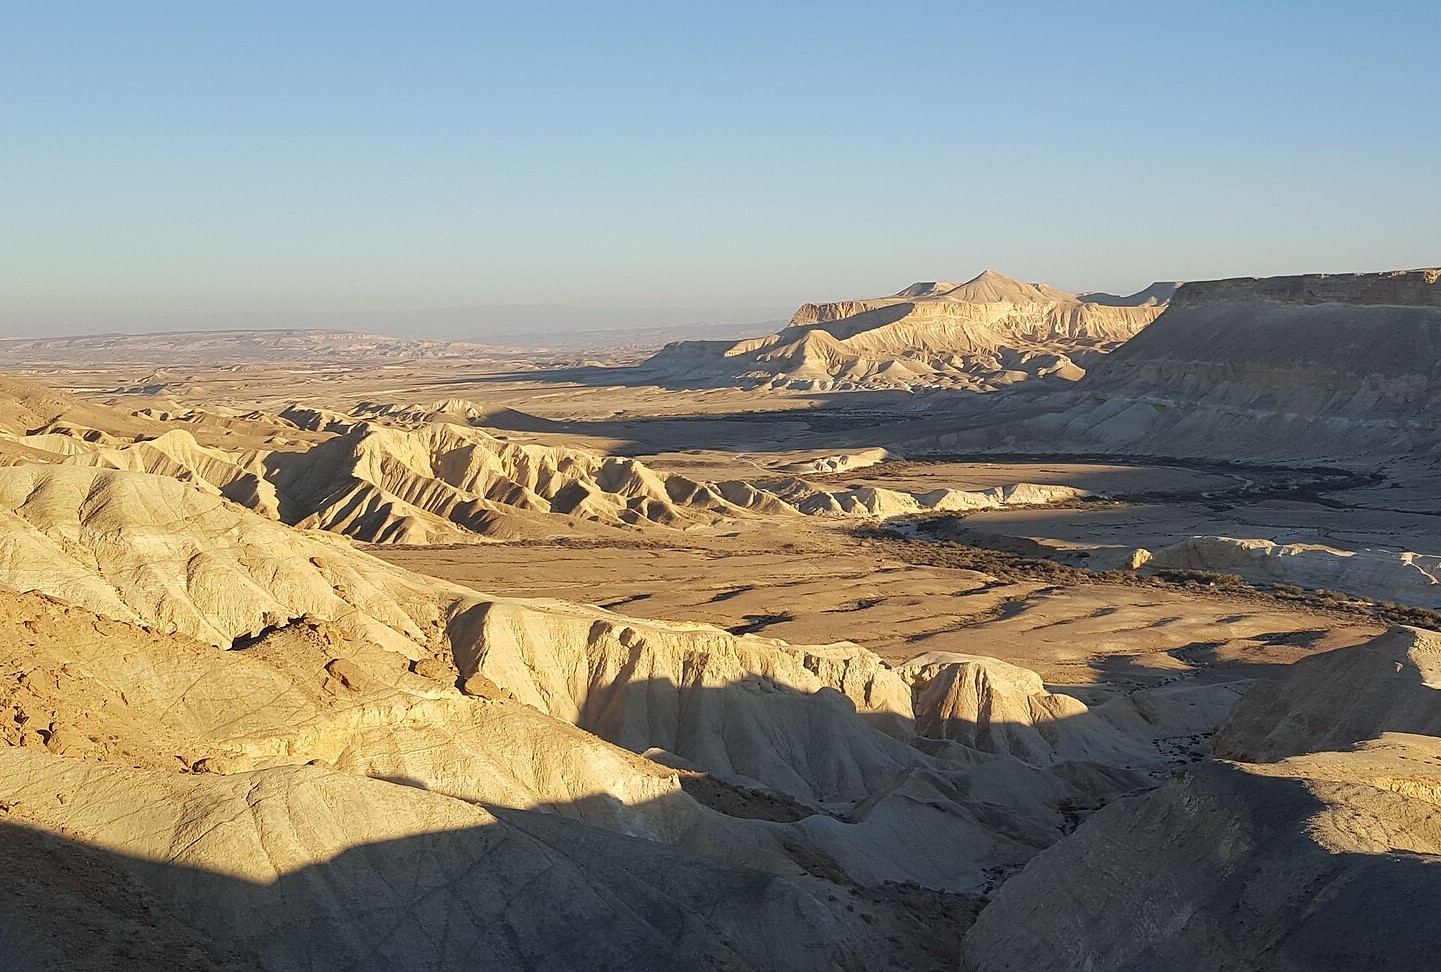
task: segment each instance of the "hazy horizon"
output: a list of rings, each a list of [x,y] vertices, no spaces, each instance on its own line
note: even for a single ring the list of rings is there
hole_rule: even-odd
[[[810,301],[876,296],[924,279],[964,279],[986,268],[1075,291],[1134,292],[1157,280],[1396,269],[1441,264],[1441,202],[1433,186],[1441,132],[1425,123],[1441,73],[1431,49],[1435,11],[1423,4],[1216,4],[1198,12],[1115,2],[1090,5],[728,5],[723,8],[546,4],[507,8],[449,2],[385,5],[251,3],[234,8],[161,1],[149,4],[4,5],[0,77],[11,100],[0,117],[0,336],[257,327],[351,327],[409,336],[464,337],[452,328],[606,328],[775,319]]]
[[[584,334],[641,330],[684,330],[688,328],[774,323],[789,318],[795,308],[583,308],[558,305],[495,305],[487,306],[401,310],[322,311],[267,314],[258,312],[145,317],[129,320],[79,319],[46,327],[0,329],[0,339],[44,339],[195,332],[313,330],[370,333],[408,339],[484,342],[501,338],[520,338],[533,333],[547,338],[561,333]]]

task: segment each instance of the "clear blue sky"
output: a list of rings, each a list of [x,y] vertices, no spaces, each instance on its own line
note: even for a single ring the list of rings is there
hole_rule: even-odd
[[[891,292],[916,279],[965,278],[987,267],[1073,289],[1135,290],[1155,279],[1410,267],[1441,264],[1441,14],[1433,3],[1152,2],[820,3],[269,2],[0,0],[0,332],[12,334],[248,322],[272,325],[391,317],[402,332],[413,310],[548,303],[583,308],[702,308],[743,316],[804,301]]]

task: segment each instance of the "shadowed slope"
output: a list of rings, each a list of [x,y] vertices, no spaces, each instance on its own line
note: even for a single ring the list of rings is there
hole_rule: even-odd
[[[1152,793],[1114,803],[1087,820],[1074,834],[1038,856],[1003,888],[966,939],[964,968],[979,972],[1086,968],[1102,972],[1237,970],[1409,970],[1428,967],[1441,939],[1428,911],[1441,890],[1441,722],[1433,679],[1439,640],[1430,632],[1398,627],[1371,642],[1305,659],[1274,685],[1262,685],[1245,698],[1215,737],[1217,754],[1276,762],[1203,764],[1186,770]]]
[[[1187,770],[1179,779],[1146,796],[1117,802],[1091,818],[1073,835],[1039,856],[1003,888],[966,938],[964,968],[973,972],[1088,969],[1097,972],[1207,972],[1221,968],[1257,972],[1341,972],[1361,968],[1406,972],[1430,967],[1441,940],[1430,912],[1441,889],[1441,816],[1431,795],[1441,786],[1441,741],[1431,737],[1387,736],[1355,753],[1322,753],[1264,766],[1218,763]]]
[[[188,776],[99,766],[42,754],[0,750],[7,812],[0,833],[10,868],[0,926],[0,962],[9,967],[147,968],[185,958],[160,951],[189,942],[194,964],[266,969],[641,969],[710,968],[731,970],[937,968],[920,942],[899,950],[886,938],[923,932],[902,901],[893,903],[804,876],[779,877],[582,825],[556,813],[490,810],[417,789],[307,766],[225,776]],[[102,944],[126,934],[125,947],[76,949],[51,923],[81,913]],[[956,935],[963,915],[942,913],[953,929],[926,934],[932,946]],[[81,865],[89,871],[84,884],[57,883],[53,876]],[[125,907],[137,897],[146,911],[139,922]],[[31,830],[63,828],[66,840]],[[145,930],[158,918],[165,931]]]
[[[1215,741],[1217,755],[1223,758],[1267,762],[1315,751],[1344,749],[1388,731],[1441,737],[1441,634],[1416,628],[1398,627],[1371,641],[1297,662],[1281,680],[1258,687],[1244,698],[1218,732]]]

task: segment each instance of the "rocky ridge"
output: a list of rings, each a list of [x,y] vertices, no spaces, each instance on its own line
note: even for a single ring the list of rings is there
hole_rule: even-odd
[[[641,367],[661,379],[694,384],[731,384],[812,390],[954,388],[988,392],[1029,379],[1046,378],[1074,381],[1094,359],[1135,335],[1161,312],[1165,287],[1157,285],[1133,299],[1080,297],[1043,284],[1026,284],[989,269],[966,283],[917,282],[890,297],[802,305],[784,331],[740,342],[680,342],[667,346]]]
[[[274,417],[249,416],[310,435],[310,442],[288,439],[274,447],[228,448],[223,435],[200,442],[201,427],[126,416],[138,430],[128,435],[46,423],[33,434],[12,433],[0,442],[13,447],[12,460],[128,470],[167,476],[291,525],[329,531],[371,543],[434,544],[549,536],[578,529],[652,526],[685,529],[754,516],[821,516],[877,518],[920,512],[995,508],[1070,500],[1085,493],[1071,487],[1020,483],[978,490],[937,489],[916,493],[870,487],[837,489],[795,477],[709,482],[655,470],[636,459],[514,440],[510,433],[484,427],[501,419],[507,429],[542,428],[550,423],[514,410],[498,410],[454,399],[423,406],[365,402],[349,413],[294,405]]]

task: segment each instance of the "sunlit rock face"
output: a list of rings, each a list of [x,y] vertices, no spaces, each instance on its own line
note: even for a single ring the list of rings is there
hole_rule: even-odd
[[[1183,284],[1156,321],[1096,364],[1076,387],[1008,415],[933,436],[926,447],[1091,451],[1264,461],[1323,460],[1373,464],[1380,458],[1437,458],[1441,427],[1441,270],[1424,270],[1209,281]]]
[[[291,525],[324,530],[369,543],[417,545],[542,537],[571,532],[581,524],[606,528],[661,527],[685,530],[756,515],[882,518],[932,510],[947,511],[1044,504],[1084,496],[1086,491],[1066,486],[1019,483],[976,490],[940,489],[914,493],[873,487],[834,488],[792,476],[711,482],[656,470],[640,460],[579,449],[508,441],[470,423],[495,417],[469,402],[453,400],[428,406],[363,405],[349,414],[310,408],[287,408],[285,421],[331,437],[305,448],[230,450],[200,444],[189,429],[171,429],[151,438],[93,443],[57,433],[12,437],[11,443],[55,464],[141,472],[167,477]]]
[[[1392,600],[1434,609],[1441,608],[1441,558],[1434,554],[1378,549],[1347,550],[1321,544],[1277,543],[1263,539],[1196,536],[1156,552],[1147,562],[1152,567],[1185,569],[1238,574],[1255,583],[1283,583],[1315,589],[1343,590],[1380,600]]]
[[[1091,361],[1135,335],[1162,311],[1173,285],[1157,284],[1129,298],[1110,295],[1075,295],[1044,284],[1022,283],[990,269],[966,283],[919,282],[889,297],[803,305],[782,332],[739,342],[678,342],[660,351],[643,366],[663,379],[701,384],[732,384],[809,389],[910,389],[940,387],[992,391],[1034,378],[1072,381],[1082,376]]]
[[[201,485],[149,473],[51,463],[0,468],[0,593],[17,724],[12,746],[141,768],[218,777],[314,764],[358,776],[399,781],[467,803],[536,809],[770,871],[818,871],[864,887],[912,879],[949,894],[977,891],[996,868],[1013,869],[1063,833],[1073,807],[1091,807],[1144,782],[1121,764],[1139,764],[1161,725],[1084,727],[1084,705],[1041,689],[1034,674],[998,663],[985,679],[952,676],[975,669],[978,659],[932,659],[922,680],[912,680],[857,644],[792,645],[691,623],[639,620],[560,601],[498,598],[384,564],[326,532],[300,531],[247,510]],[[671,764],[792,807],[790,820],[750,823],[692,800]],[[1013,713],[1024,713],[1042,729],[1002,727]],[[966,851],[937,856],[926,848],[940,842]],[[921,682],[952,685],[936,698]],[[1082,729],[1107,745],[1080,743]]]
[[[891,458],[891,448],[825,447],[715,483],[654,463],[567,445],[549,420],[461,399],[287,408],[282,416],[85,405],[69,397],[0,383],[0,841],[9,874],[0,891],[0,967],[658,969],[1298,969],[1428,967],[1441,847],[1437,635],[1411,627],[1389,631],[1266,602],[1264,590],[1213,591],[1040,563],[1051,535],[1013,539],[1026,556],[995,577],[986,559],[912,571],[891,537],[833,537],[854,522],[896,517],[922,541],[922,513],[1021,518],[1006,507],[1052,505],[1038,519],[1121,506],[1059,483],[1013,481],[1015,462],[964,489],[899,462],[853,481],[848,472]],[[1282,337],[1256,341],[1258,359],[1211,371],[1217,410],[1268,375],[1318,414],[1308,446],[1361,441],[1342,419],[1370,407],[1347,389],[1373,380],[1354,356],[1369,349],[1389,376],[1429,375],[1423,327],[1396,330],[1399,317],[1434,313],[1434,275],[1204,284],[1165,313],[1251,313],[1264,329],[1297,314],[1375,314],[1406,341],[1346,351],[1344,327],[1302,356],[1343,390],[1334,401],[1287,374]],[[1052,319],[989,321],[1018,341],[1106,342],[1104,311],[1155,311],[1166,292],[1080,299],[988,274],[968,284],[922,283],[872,306],[813,305],[789,329],[856,348],[891,328],[911,348],[945,327],[964,338],[978,306],[1066,306]],[[1207,536],[1137,549],[1123,530],[1112,546],[1145,570],[1240,572],[1259,580],[1426,596],[1435,584],[1434,556]],[[507,590],[555,592],[567,601],[485,593],[483,581],[448,582],[378,560],[359,543],[443,544],[428,553],[536,567]],[[1175,414],[1203,411],[1185,364],[1236,352],[1177,339],[1177,365],[1138,370],[1196,398],[1128,412],[1134,425],[1087,428],[1112,450],[1167,441]],[[661,579],[638,599],[580,585],[648,557]],[[679,587],[713,624],[656,605]],[[937,395],[911,401],[1043,401],[1019,389],[1013,396]],[[1027,381],[1064,390],[1117,380],[1106,364],[1080,383]],[[675,538],[696,542],[683,558],[658,555]],[[753,543],[739,568],[713,556]],[[1282,448],[1238,426],[1235,443]],[[1387,428],[1425,428],[1425,408]],[[1246,424],[1273,421],[1270,411],[1240,410]],[[797,643],[756,635],[774,623]],[[895,641],[866,647],[883,624]]]

